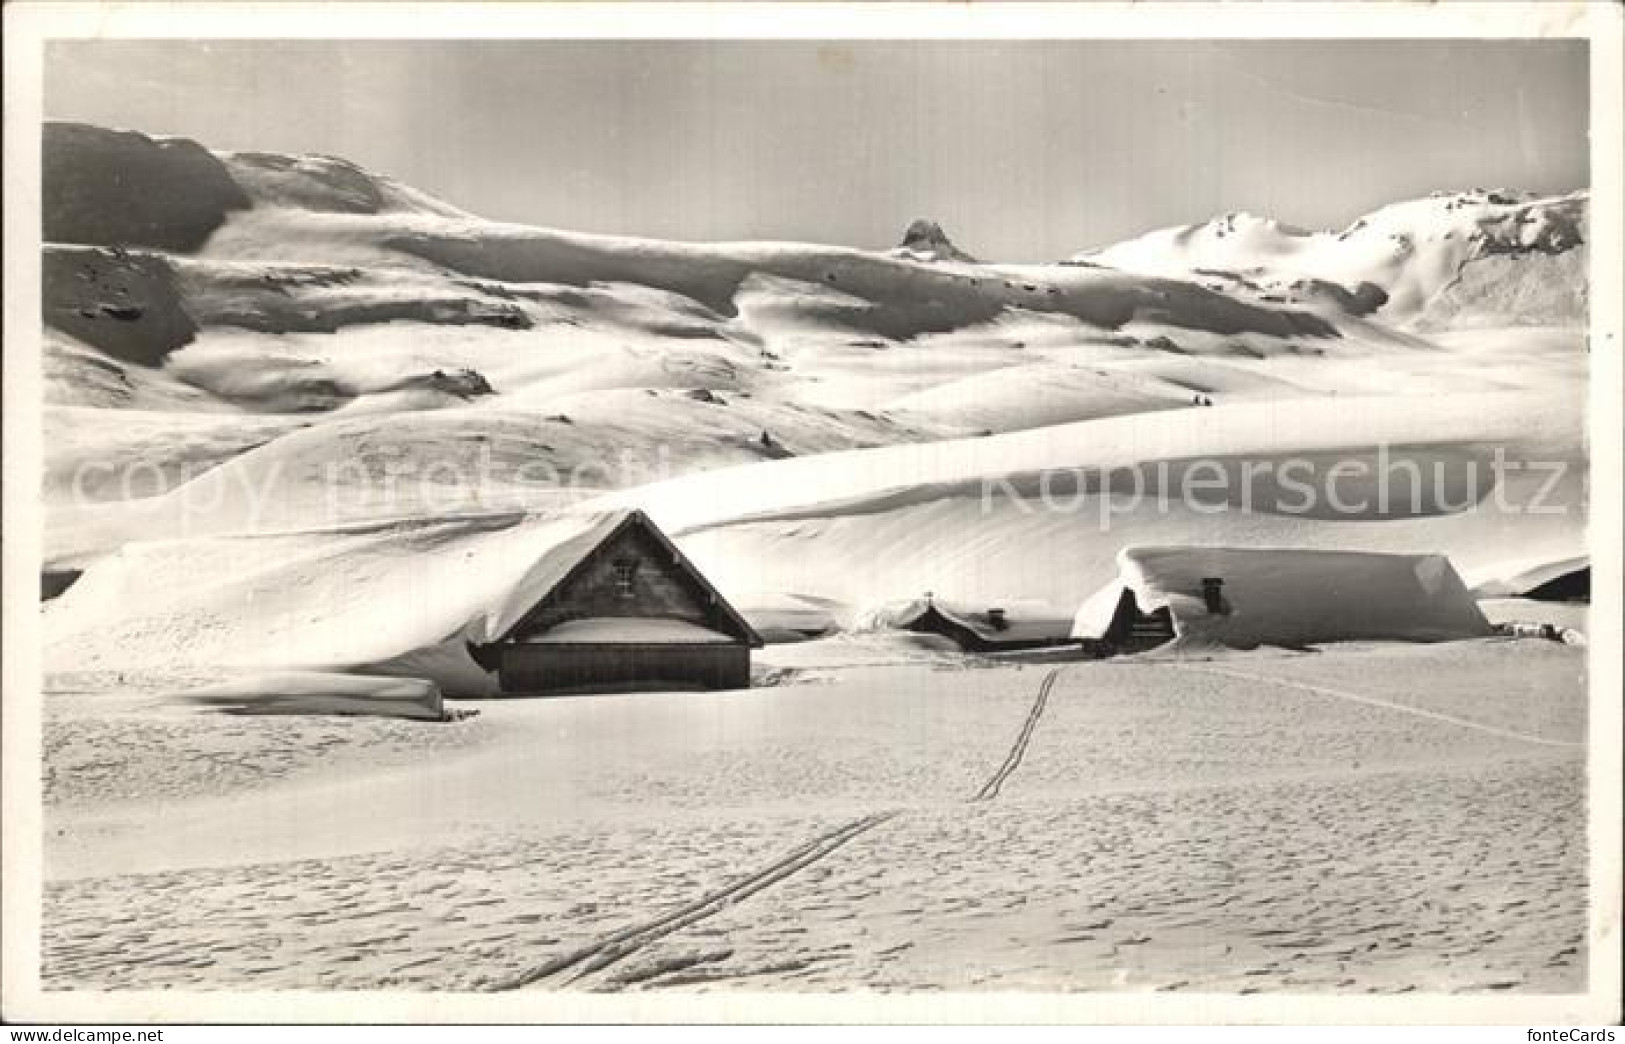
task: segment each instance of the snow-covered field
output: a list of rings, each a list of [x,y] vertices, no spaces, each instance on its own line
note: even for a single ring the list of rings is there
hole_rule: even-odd
[[[48,988],[194,988],[951,989],[1274,991],[1577,991],[1585,976],[1584,666],[1582,651],[1547,642],[1486,641],[1435,646],[1350,646],[1315,654],[1259,653],[1222,660],[979,666],[898,643],[837,639],[768,651],[798,666],[785,684],[745,692],[477,701],[480,716],[443,726],[362,718],[224,718],[188,713],[133,694],[49,695],[44,979]]]
[[[1115,576],[1125,547],[1196,545],[1444,555],[1489,618],[1586,629],[1585,608],[1517,597],[1587,564],[1587,194],[1450,193],[1389,206],[1338,231],[1310,233],[1240,214],[1037,265],[978,261],[924,221],[892,252],[796,243],[690,244],[587,235],[488,222],[338,159],[210,152],[196,144],[58,124],[48,128],[44,310],[46,574],[76,582],[44,604],[47,988],[844,989],[1567,992],[1585,987],[1585,650],[1542,640],[1477,639],[1437,645],[1351,644],[1089,663],[979,659],[862,623],[923,594],[1065,620]],[[585,516],[638,507],[762,630],[828,626],[831,637],[761,650],[747,692],[478,700],[465,645],[526,593],[521,579]],[[441,689],[455,721],[232,710],[375,709],[435,716]],[[1290,469],[1325,487],[1300,509]],[[1371,476],[1399,472],[1393,501]]]

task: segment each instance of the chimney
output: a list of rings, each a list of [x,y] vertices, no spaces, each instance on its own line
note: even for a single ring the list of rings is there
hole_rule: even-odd
[[[985,612],[990,625],[997,631],[1005,631],[1009,626],[1004,608],[990,608]]]
[[[1219,614],[1223,612],[1223,604],[1222,590],[1224,582],[1222,578],[1212,577],[1204,577],[1201,581],[1203,597],[1208,614]]]

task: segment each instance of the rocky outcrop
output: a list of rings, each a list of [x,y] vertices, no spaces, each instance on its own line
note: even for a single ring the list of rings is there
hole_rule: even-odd
[[[67,246],[47,246],[42,255],[42,307],[45,324],[94,347],[114,359],[145,366],[159,366],[171,352],[193,341],[198,328],[182,305],[173,266],[161,256],[115,248],[107,249]]]
[[[155,139],[136,132],[118,131],[77,123],[49,122],[44,125],[42,148],[42,203],[43,238],[47,242],[107,246],[134,246],[181,252],[196,251],[225,220],[230,211],[250,208],[251,201],[217,157],[195,142],[182,139]]]
[[[956,246],[937,222],[926,219],[917,219],[908,226],[901,244],[892,253],[897,256],[906,256],[916,260],[941,261],[952,261],[977,264],[977,259],[966,253]]]

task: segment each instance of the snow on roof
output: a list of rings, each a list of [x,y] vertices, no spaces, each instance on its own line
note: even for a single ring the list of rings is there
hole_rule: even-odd
[[[488,641],[505,637],[542,598],[560,584],[575,567],[633,514],[622,509],[567,517],[557,531],[557,542],[544,549],[486,616],[483,629]]]
[[[254,669],[354,670],[435,680],[446,693],[467,694],[489,691],[495,682],[468,654],[468,647],[500,641],[601,542],[641,513],[618,509],[529,516],[510,514],[382,523],[326,530],[130,544],[86,571],[81,581],[53,603],[47,621],[47,659],[65,669],[137,669],[185,664]],[[741,617],[738,625],[755,645],[755,635]]]
[[[522,640],[526,644],[637,644],[642,643],[665,644],[732,644],[738,639],[698,624],[678,619],[639,617],[595,617],[566,621],[542,633]]]
[[[921,598],[879,606],[867,611],[858,629],[911,629],[928,613],[934,611],[949,622],[963,627],[990,644],[1014,644],[1038,641],[1063,641],[1068,637],[1069,621],[1046,607],[1024,602],[998,603],[981,608],[935,598]],[[993,610],[1003,608],[1001,623],[995,623]]]
[[[1132,591],[1140,612],[1169,608],[1178,640],[1249,648],[1267,644],[1292,646],[1332,641],[1365,640],[1435,641],[1488,635],[1490,626],[1448,559],[1434,554],[1415,555],[1297,549],[1249,549],[1185,546],[1181,547],[1129,547],[1118,554],[1118,576],[1084,603],[1072,628],[1073,637],[1099,639],[1107,634],[1123,590]],[[1205,578],[1221,578],[1223,603],[1220,613],[1209,613],[1202,590]]]
[[[652,537],[669,548],[678,567],[687,570],[702,584],[709,588],[709,583],[640,510],[618,508],[605,511],[585,513],[578,515],[576,532],[561,533],[561,539],[539,557],[486,618],[484,641],[498,641],[509,637],[537,604],[572,573],[592,551],[625,525],[640,523]],[[718,612],[731,620],[741,636],[753,645],[761,644],[749,623],[712,588]]]

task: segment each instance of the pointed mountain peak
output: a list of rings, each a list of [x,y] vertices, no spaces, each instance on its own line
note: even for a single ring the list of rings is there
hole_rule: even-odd
[[[932,220],[922,218],[914,220],[907,228],[901,243],[894,253],[917,260],[939,261],[943,260],[974,263],[977,259],[959,249],[949,238],[939,223]]]

